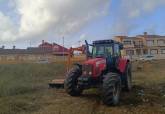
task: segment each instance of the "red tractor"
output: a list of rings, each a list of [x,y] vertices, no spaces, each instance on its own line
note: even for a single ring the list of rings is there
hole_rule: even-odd
[[[113,40],[97,40],[99,41],[94,41],[92,45],[91,43],[90,46],[92,46],[92,52],[90,55],[88,50],[89,48],[89,44],[87,44],[87,50],[88,60],[87,60],[82,64],[75,64],[73,68],[69,71],[66,78],[64,82],[64,87],[67,93],[72,96],[80,96],[84,89],[95,88],[101,88],[102,100],[105,105],[116,105],[119,103],[119,99],[120,95],[122,89],[129,91],[130,91],[132,87],[131,82],[132,77],[131,74],[131,64],[129,60],[121,57],[121,50],[123,49],[123,45],[120,43]]]

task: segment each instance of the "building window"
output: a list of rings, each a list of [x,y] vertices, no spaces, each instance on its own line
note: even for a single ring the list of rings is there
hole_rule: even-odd
[[[124,45],[131,45],[132,44],[130,40],[127,40],[123,41]]]
[[[156,49],[151,49],[150,53],[154,55],[154,54],[158,54],[158,50]]]
[[[126,55],[134,55],[134,50],[126,50]]]
[[[165,49],[161,49],[161,54],[165,54]]]
[[[134,41],[134,46],[137,48],[142,48],[143,46],[143,42],[141,41]]]
[[[159,47],[160,46],[165,45],[165,40],[158,40],[157,42]]]
[[[144,49],[143,52],[144,55],[147,55],[148,54],[148,50],[146,49]]]
[[[154,40],[147,40],[147,46],[153,46],[154,44]]]
[[[136,55],[142,55],[141,52],[142,54],[141,50],[142,49],[136,49]]]

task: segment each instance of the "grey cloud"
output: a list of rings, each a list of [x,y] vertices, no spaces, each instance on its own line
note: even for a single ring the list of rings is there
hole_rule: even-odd
[[[37,38],[41,36],[47,36],[47,34],[52,34],[52,37],[56,35],[60,37],[63,36],[76,34],[78,32],[89,23],[90,23],[90,21],[94,20],[98,17],[103,16],[108,12],[108,8],[110,3],[110,0],[34,0],[14,0],[12,5],[15,4],[16,10],[20,18],[19,26],[13,27],[12,25],[8,28],[7,32],[9,32],[9,39],[1,35],[6,31],[1,30],[0,35],[0,40],[3,41],[9,41],[11,37],[11,39],[15,40],[19,40],[31,38]],[[13,23],[12,19],[8,18],[8,24]],[[13,30],[17,31],[17,33],[14,33]],[[3,19],[5,19],[4,16]]]

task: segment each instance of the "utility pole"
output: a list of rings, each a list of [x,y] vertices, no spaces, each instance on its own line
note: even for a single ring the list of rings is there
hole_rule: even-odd
[[[64,55],[64,45],[65,47],[64,42],[64,36],[62,37],[63,43],[63,60],[65,60]]]
[[[31,41],[29,42],[30,44],[30,48],[31,46]]]

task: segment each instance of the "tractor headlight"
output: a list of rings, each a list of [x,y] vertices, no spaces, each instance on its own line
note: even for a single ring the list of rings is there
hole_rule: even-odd
[[[92,72],[89,72],[89,75],[92,75]]]
[[[87,72],[85,71],[83,71],[83,75],[87,75]]]
[[[91,76],[92,74],[92,65],[83,65],[82,71],[83,69],[83,75],[86,75],[84,76],[89,75]]]

